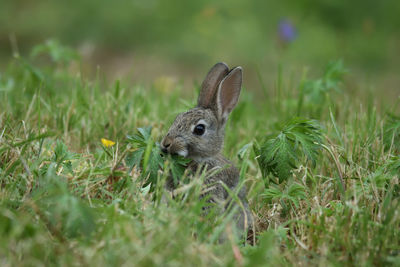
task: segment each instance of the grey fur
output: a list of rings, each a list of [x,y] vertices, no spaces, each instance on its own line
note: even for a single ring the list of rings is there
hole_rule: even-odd
[[[198,106],[178,115],[165,136],[161,143],[161,147],[164,152],[175,154],[179,154],[194,160],[188,166],[194,173],[200,166],[204,166],[207,170],[216,169],[220,169],[217,173],[205,179],[205,186],[213,188],[206,193],[209,194],[209,201],[221,205],[222,210],[225,210],[228,206],[233,207],[239,205],[235,217],[236,225],[239,230],[248,230],[253,228],[253,218],[246,199],[246,191],[245,186],[242,186],[237,195],[241,203],[232,200],[222,183],[226,185],[231,191],[235,192],[239,183],[239,172],[232,162],[223,157],[221,153],[223,145],[225,127],[225,123],[229,114],[236,105],[240,94],[242,77],[242,70],[239,66],[229,71],[227,65],[223,63],[217,63],[208,73],[202,85],[201,91],[199,95]],[[206,126],[204,134],[200,136],[193,133],[193,128],[200,122]]]

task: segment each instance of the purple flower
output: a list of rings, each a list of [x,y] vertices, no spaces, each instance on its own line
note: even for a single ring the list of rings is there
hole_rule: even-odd
[[[278,35],[281,41],[285,43],[289,43],[296,39],[297,35],[297,33],[296,29],[292,23],[287,19],[283,19],[279,22],[278,27]]]

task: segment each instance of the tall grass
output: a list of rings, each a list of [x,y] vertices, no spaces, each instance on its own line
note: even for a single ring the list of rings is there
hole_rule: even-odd
[[[237,239],[226,215],[221,216],[211,212],[205,219],[202,211],[203,201],[199,200],[204,173],[198,173],[186,183],[181,181],[174,198],[162,189],[170,166],[169,160],[151,158],[154,149],[176,114],[195,104],[195,93],[183,101],[179,87],[171,89],[161,83],[148,88],[119,81],[108,83],[100,71],[96,80],[88,80],[70,66],[79,63],[72,52],[56,45],[48,48],[36,48],[35,57],[39,52],[46,54],[38,58],[16,57],[0,75],[0,258],[3,266],[28,265],[214,265],[218,266],[235,265],[397,265],[400,260],[399,178],[400,174],[400,123],[398,106],[377,110],[373,101],[366,103],[350,94],[343,78],[343,65],[339,62],[330,64],[321,79],[304,76],[297,86],[285,88],[285,77],[279,77],[279,99],[253,97],[253,92],[244,88],[239,104],[227,125],[224,153],[235,162],[248,189],[248,197],[256,222],[255,244],[251,246]],[[280,146],[272,146],[285,134],[285,154]],[[227,235],[228,241],[221,244],[217,241],[220,234]],[[101,142],[101,138],[112,140],[115,144]],[[151,171],[155,161],[159,168]],[[281,158],[272,153],[276,148]],[[293,116],[305,118],[292,121]],[[138,149],[143,152],[135,159]],[[150,125],[152,130],[142,130]]]

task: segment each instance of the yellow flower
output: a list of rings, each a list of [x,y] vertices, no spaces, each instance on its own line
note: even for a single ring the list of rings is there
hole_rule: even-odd
[[[111,147],[116,144],[114,143],[116,142],[103,138],[101,138],[101,143],[106,147]]]

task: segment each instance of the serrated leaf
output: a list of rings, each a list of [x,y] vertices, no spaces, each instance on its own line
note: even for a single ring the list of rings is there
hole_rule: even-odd
[[[146,147],[148,141],[151,135],[151,133],[152,127],[148,127],[144,128],[138,128],[138,132],[133,134],[134,135],[127,135],[127,138],[130,143],[136,148]]]
[[[161,152],[159,148],[157,147],[153,147],[150,153],[146,168],[146,173],[149,173],[149,178],[148,182],[150,182],[155,185],[157,182],[157,178],[158,172],[163,166],[163,160],[160,155]]]
[[[140,164],[144,151],[144,149],[143,148],[139,148],[135,150],[127,155],[125,161],[126,159],[126,164],[130,167],[129,171],[130,173],[135,166],[140,166]]]
[[[297,183],[291,183],[287,189],[287,195],[293,198],[304,199],[306,198],[306,192],[304,186],[301,185]]]
[[[72,174],[73,173],[72,164],[70,160],[76,159],[78,155],[69,151],[67,146],[61,141],[57,140],[52,160],[54,162],[58,165],[56,166],[60,166],[62,165],[68,172]]]
[[[343,80],[344,75],[347,73],[347,69],[344,66],[342,60],[333,61],[328,64],[325,70],[322,78],[314,80],[306,80],[303,85],[304,95],[310,104],[314,107],[317,102],[319,106],[324,105],[326,98],[327,94],[332,91],[339,91],[340,87],[339,87]]]
[[[285,181],[290,175],[292,170],[296,168],[297,164],[301,159],[306,158],[311,161],[313,166],[315,166],[317,157],[322,143],[322,134],[320,126],[316,121],[303,119],[299,118],[295,118],[287,124],[279,134],[275,138],[271,138],[264,141],[260,148],[253,146],[256,153],[259,155],[257,159],[264,178],[267,178],[268,174],[271,174],[278,178],[278,182],[281,183]],[[276,183],[276,181],[272,180],[271,181]]]
[[[127,136],[129,143],[134,147],[134,151],[128,154],[126,158],[126,163],[130,168],[130,172],[134,166],[135,167],[144,173],[140,176],[144,179],[147,178],[145,186],[151,183],[151,190],[153,190],[157,183],[158,172],[163,168],[165,160],[169,160],[170,172],[175,182],[177,182],[183,174],[188,162],[191,161],[178,156],[174,156],[162,157],[160,148],[158,143],[153,140],[151,134],[151,127],[147,127],[145,128],[138,128],[137,132],[132,135]]]
[[[268,200],[270,200],[282,197],[283,193],[278,188],[274,187],[269,187],[271,188],[266,189],[262,195],[264,197]]]
[[[274,200],[284,201],[288,201],[292,203],[297,207],[299,207],[300,201],[301,200],[306,199],[306,191],[305,187],[297,183],[293,182],[291,183],[286,185],[285,189],[283,190],[276,186],[272,186],[265,190],[263,194],[262,195],[265,199],[269,201]]]
[[[315,167],[318,154],[322,140],[321,130],[319,125],[316,121],[312,120],[306,120],[298,118],[294,118],[289,124],[283,131],[287,135],[289,139],[295,143],[295,149],[302,149],[303,153],[312,163],[313,167]]]
[[[184,174],[185,171],[188,164],[191,160],[178,155],[172,155],[174,156],[169,155],[167,160],[169,160],[170,166],[170,172],[171,174],[175,185],[177,185],[178,182]]]

